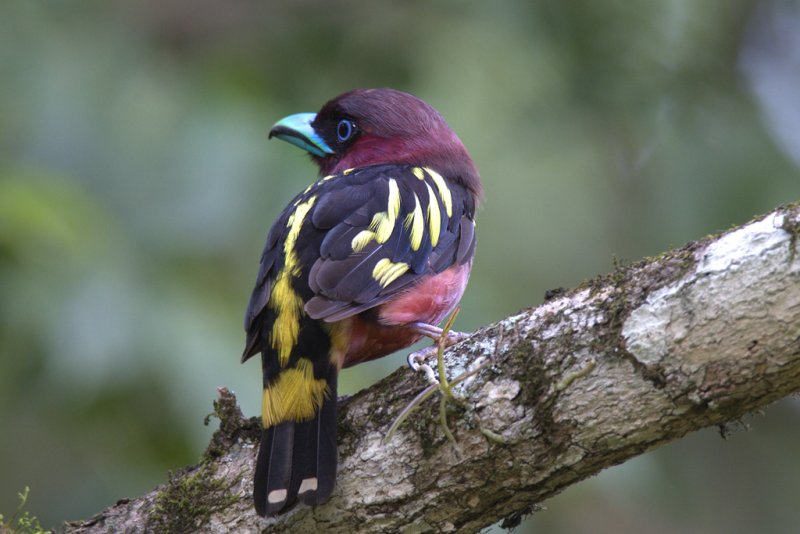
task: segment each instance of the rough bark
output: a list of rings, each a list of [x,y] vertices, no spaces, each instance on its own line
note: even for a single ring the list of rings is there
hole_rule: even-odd
[[[483,362],[490,362],[454,389],[464,400],[462,407],[451,403],[447,418],[458,442],[450,443],[438,421],[439,402],[429,399],[384,446],[381,441],[396,415],[427,385],[422,375],[403,369],[349,399],[340,401],[338,486],[329,502],[313,509],[301,505],[279,518],[261,519],[254,514],[250,499],[258,422],[242,418],[231,395],[224,391],[216,405],[222,423],[201,463],[172,475],[169,482],[141,497],[120,502],[89,520],[65,525],[67,532],[160,531],[385,532],[473,532],[504,518],[510,526],[548,497],[599,471],[700,428],[733,420],[800,389],[800,260],[797,256],[800,227],[800,205],[781,208],[746,225],[629,266],[570,290],[551,293],[545,303],[482,329],[446,352],[447,374],[454,377]]]

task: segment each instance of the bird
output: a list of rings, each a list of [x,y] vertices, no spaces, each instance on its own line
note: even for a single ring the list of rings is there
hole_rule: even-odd
[[[263,373],[261,436],[256,462],[253,494],[255,511],[261,516],[279,515],[300,502],[313,506],[326,501],[334,490],[337,464],[337,377],[341,369],[393,353],[427,337],[437,340],[443,333],[437,325],[458,305],[468,282],[475,251],[475,213],[484,193],[479,173],[465,146],[436,109],[416,96],[392,88],[356,89],[332,98],[316,113],[296,113],[276,122],[268,134],[304,149],[318,168],[320,178],[289,202],[269,230],[256,281],[245,315],[246,342],[242,362],[260,353]]]

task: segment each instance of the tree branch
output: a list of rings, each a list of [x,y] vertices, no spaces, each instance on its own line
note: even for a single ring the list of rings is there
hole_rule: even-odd
[[[222,423],[201,463],[171,476],[170,482],[137,499],[124,500],[87,521],[65,525],[68,532],[171,530],[237,531],[242,530],[354,532],[391,532],[407,529],[416,532],[476,531],[503,518],[511,526],[540,502],[590,475],[697,429],[735,419],[800,389],[800,258],[796,258],[800,231],[800,204],[777,210],[741,227],[615,271],[567,292],[558,292],[543,304],[485,328],[446,352],[447,370],[451,378],[491,359],[478,373],[453,388],[464,400],[463,407],[451,403],[448,421],[458,443],[448,442],[439,424],[438,401],[429,401],[401,427],[386,446],[380,443],[394,418],[426,385],[422,376],[402,368],[370,388],[340,402],[339,443],[340,464],[335,492],[329,502],[313,509],[300,505],[284,516],[266,520],[254,515],[250,498],[258,421],[243,419],[231,394],[224,390],[215,406]]]

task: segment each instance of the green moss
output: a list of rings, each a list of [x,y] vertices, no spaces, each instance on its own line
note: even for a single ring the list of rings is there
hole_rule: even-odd
[[[212,514],[230,506],[238,501],[239,497],[231,492],[231,486],[238,483],[238,479],[231,483],[219,478],[215,478],[216,468],[210,461],[204,461],[197,467],[179,474],[170,474],[170,480],[157,496],[154,509],[148,520],[147,531],[170,533],[192,532],[197,530],[208,522]]]
[[[216,477],[217,466],[215,459],[225,454],[240,440],[257,441],[260,430],[260,424],[257,418],[245,419],[237,405],[236,398],[227,388],[219,388],[218,398],[214,403],[214,413],[206,417],[205,424],[208,425],[212,416],[218,417],[220,424],[203,456],[199,465],[170,474],[168,482],[157,494],[153,511],[149,515],[146,530],[156,532],[192,532],[197,530],[208,522],[212,514],[228,507],[237,502],[241,498],[230,490],[241,480],[241,475],[231,482]]]
[[[256,417],[248,419],[244,418],[233,393],[226,388],[219,388],[218,397],[214,402],[214,412],[205,417],[204,424],[209,425],[212,417],[218,418],[220,422],[219,427],[214,433],[210,442],[203,456],[203,460],[211,460],[221,457],[235,444],[240,440],[245,440],[258,443],[261,431],[260,420]]]

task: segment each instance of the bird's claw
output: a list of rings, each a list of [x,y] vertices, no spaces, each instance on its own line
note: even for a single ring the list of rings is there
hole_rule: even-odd
[[[410,368],[415,372],[423,372],[426,378],[429,383],[438,385],[439,382],[434,371],[431,366],[426,363],[428,359],[437,354],[438,348],[437,346],[431,346],[412,353],[407,357],[407,361]]]
[[[445,338],[440,338],[436,345],[414,352],[408,356],[408,365],[415,371],[423,371],[431,384],[415,397],[413,401],[405,407],[393,422],[383,440],[384,444],[388,442],[396,430],[409,415],[423,402],[437,391],[441,393],[439,414],[441,426],[448,440],[455,443],[455,438],[449,428],[447,421],[447,412],[446,408],[449,401],[463,402],[454,393],[451,387],[472,377],[493,361],[490,357],[481,362],[477,362],[467,371],[449,381],[444,373],[443,353],[448,338],[452,339],[447,334],[459,310],[457,308],[447,322],[443,330]],[[425,361],[434,354],[437,356],[437,364],[439,375],[439,380],[434,371]],[[455,342],[463,340],[466,334],[455,332]]]
[[[439,385],[440,381],[432,367],[426,362],[435,356],[441,358],[441,352],[445,349],[462,341],[468,337],[469,333],[448,330],[449,325],[444,329],[424,323],[415,323],[413,326],[416,331],[424,335],[429,337],[435,341],[434,345],[416,351],[408,355],[407,360],[408,365],[414,372],[423,372],[428,382],[431,384]]]
[[[426,363],[426,361],[438,355],[439,351],[456,344],[468,338],[469,334],[465,332],[443,330],[434,326],[421,323],[416,323],[415,328],[418,332],[431,338],[435,341],[434,345],[419,350],[409,354],[407,358],[407,362],[410,368],[416,372],[423,370],[427,375],[428,370],[432,372],[431,368]]]
[[[470,333],[466,332],[454,331],[448,331],[445,338],[444,343],[444,348],[447,348],[461,342],[469,337]]]
[[[419,371],[421,366],[426,364],[426,361],[436,355],[438,351],[438,346],[434,345],[410,353],[407,358],[407,362],[410,368],[415,371]]]

